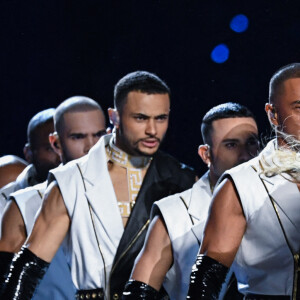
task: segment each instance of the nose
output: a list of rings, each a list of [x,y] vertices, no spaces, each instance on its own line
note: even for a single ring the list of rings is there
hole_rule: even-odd
[[[149,119],[147,123],[146,130],[146,134],[148,135],[155,136],[157,133],[156,123],[154,119]]]
[[[93,147],[96,142],[93,137],[87,137],[85,142],[84,149],[84,154],[87,154],[92,147]]]

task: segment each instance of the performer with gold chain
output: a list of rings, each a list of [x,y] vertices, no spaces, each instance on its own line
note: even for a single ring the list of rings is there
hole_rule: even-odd
[[[279,69],[270,80],[269,101],[265,108],[269,119],[276,132],[276,139],[270,141],[258,157],[248,162],[226,172],[222,179],[214,198],[204,235],[204,239],[197,259],[192,271],[189,291],[187,299],[217,299],[222,283],[231,264],[237,278],[239,291],[244,294],[244,299],[258,300],[273,299],[299,299],[299,279],[298,272],[300,241],[300,179],[299,156],[300,134],[300,63],[295,63]]]
[[[168,127],[170,106],[169,89],[165,83],[155,75],[144,71],[137,71],[122,78],[116,85],[114,95],[115,109],[109,109],[110,120],[114,125],[114,135],[106,135],[92,148],[87,156],[51,171],[52,174],[42,209],[27,243],[15,258],[1,296],[7,299],[13,299],[16,290],[22,299],[29,299],[39,279],[44,272],[60,244],[64,241],[64,247],[70,262],[73,283],[78,290],[77,299],[118,299],[130,274],[135,258],[143,244],[153,202],[168,195],[182,191],[192,186],[196,178],[195,173],[169,155],[158,150]],[[136,171],[143,180],[136,186],[130,184]],[[128,217],[123,208],[135,198],[135,203]],[[136,199],[133,193],[139,190]],[[124,213],[121,217],[119,205]]]

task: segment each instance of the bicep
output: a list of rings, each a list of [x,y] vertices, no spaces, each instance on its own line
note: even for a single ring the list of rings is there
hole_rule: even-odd
[[[162,283],[167,272],[171,266],[173,261],[171,242],[165,225],[161,217],[156,216],[151,223],[146,238],[144,247],[141,252],[138,258],[134,267],[133,272],[131,277],[136,280],[141,281],[148,284],[157,290],[161,288]]]
[[[238,249],[246,228],[246,220],[244,216],[242,207],[236,190],[233,183],[230,179],[225,179],[220,185],[214,196],[210,212],[205,229],[203,242],[202,243],[200,252],[205,254],[227,266],[231,265]]]
[[[20,211],[18,206],[14,200],[10,200],[10,202],[7,206],[3,215],[1,229],[0,250],[10,252],[18,252],[25,240],[27,235],[25,225]]]
[[[39,257],[46,261],[51,261],[63,240],[70,226],[70,219],[60,191],[56,182],[52,182],[46,190],[41,210],[37,218],[31,234],[26,242],[29,249]]]

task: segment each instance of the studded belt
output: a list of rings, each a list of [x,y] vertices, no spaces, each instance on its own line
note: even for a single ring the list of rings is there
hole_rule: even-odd
[[[279,296],[275,295],[266,295],[252,294],[248,294],[243,298],[246,300],[289,300],[290,298],[289,296],[285,296],[283,295]]]
[[[75,298],[77,300],[89,299],[94,300],[104,300],[104,292],[102,288],[96,288],[98,289],[82,290],[77,291]]]

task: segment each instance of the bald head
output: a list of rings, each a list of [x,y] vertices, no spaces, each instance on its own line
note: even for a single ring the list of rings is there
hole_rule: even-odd
[[[34,149],[39,138],[39,132],[44,130],[43,128],[50,125],[50,123],[53,127],[53,118],[55,110],[54,108],[50,108],[42,111],[38,113],[32,117],[28,124],[27,131],[27,140],[30,145],[31,149]]]
[[[88,153],[91,148],[99,139],[102,135],[106,134],[106,122],[104,114],[99,104],[92,99],[82,96],[76,96],[67,99],[57,107],[54,118],[56,133],[50,136],[50,142],[55,152],[59,155],[62,162],[64,163],[79,158]]]
[[[0,157],[0,188],[11,182],[15,181],[18,176],[24,169],[28,164],[26,161],[14,155],[7,155]]]
[[[100,111],[103,116],[103,120],[105,117],[103,111],[101,107],[97,102],[90,98],[83,96],[74,96],[69,98],[64,101],[56,108],[54,118],[54,125],[55,129],[59,136],[63,134],[62,133],[64,129],[64,116],[66,113],[83,112],[87,112],[96,110]]]

